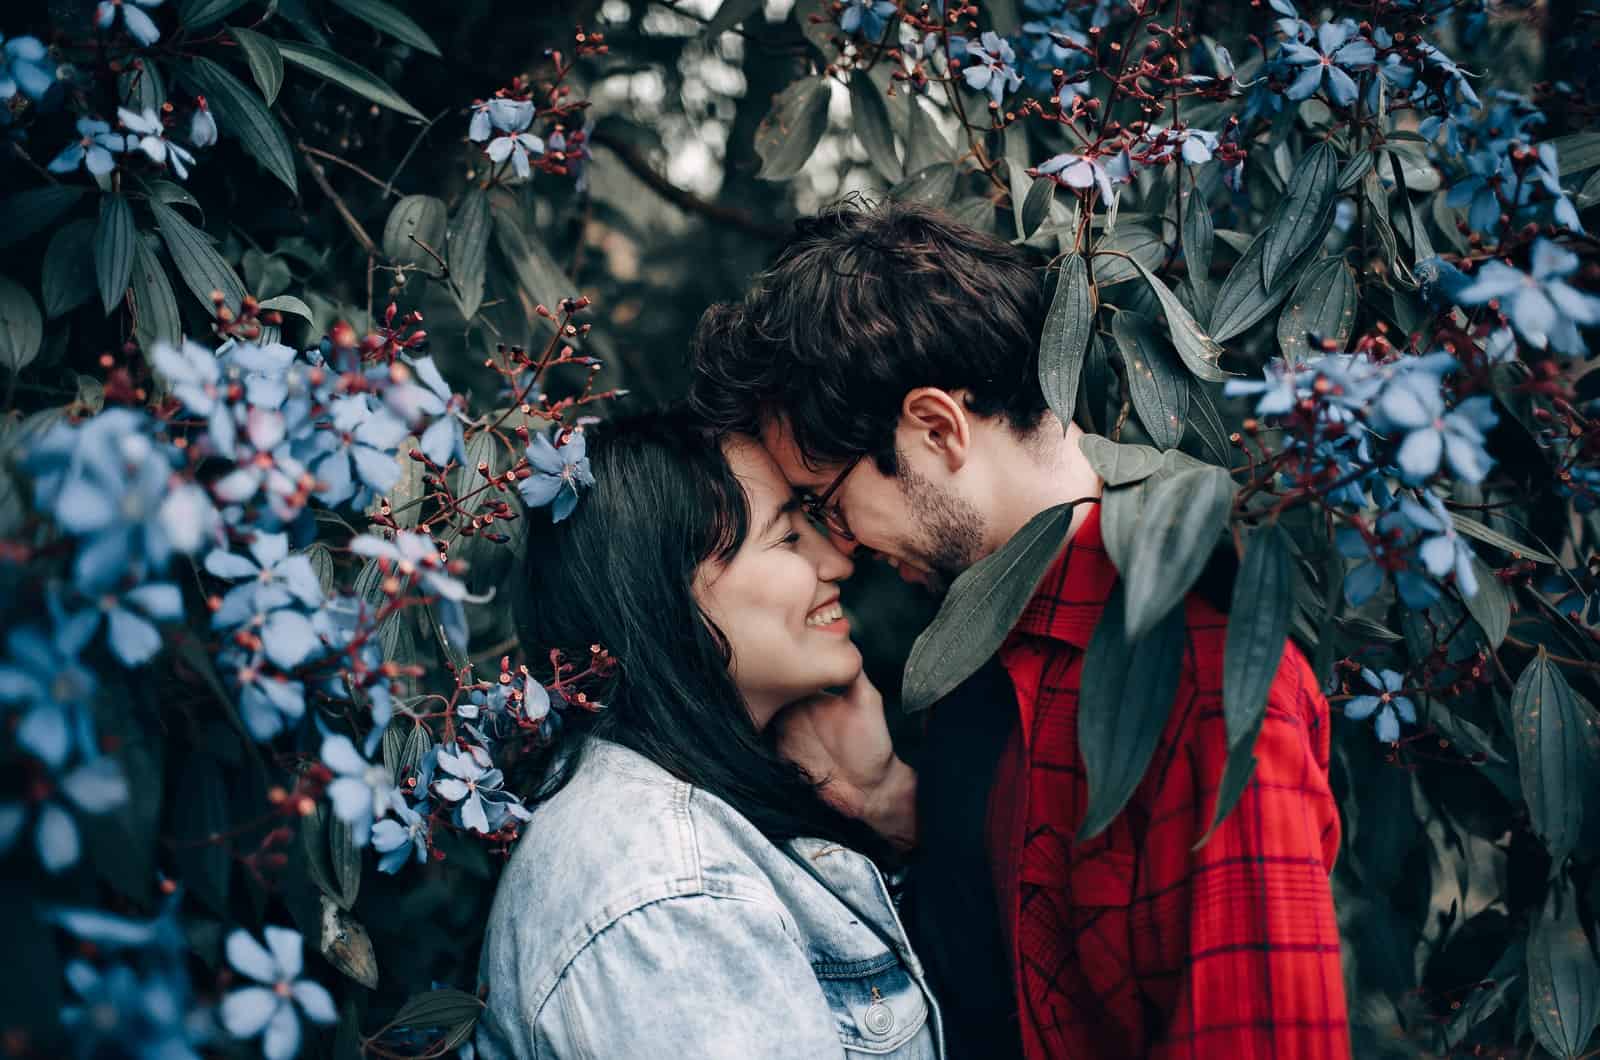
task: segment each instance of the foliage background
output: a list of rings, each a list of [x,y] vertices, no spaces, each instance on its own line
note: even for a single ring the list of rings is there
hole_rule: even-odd
[[[1297,183],[1296,164],[1348,114],[1316,100],[1244,118],[1242,186],[1223,186],[1231,162],[1149,164],[1123,192],[1114,243],[1101,202],[1094,228],[1078,227],[1094,200],[1027,175],[1065,142],[1038,120],[987,132],[981,91],[935,84],[914,131],[903,82],[886,102],[891,141],[839,72],[842,5],[624,0],[563,4],[173,0],[151,10],[163,37],[146,50],[93,32],[93,2],[11,4],[0,31],[38,36],[86,76],[71,106],[10,103],[0,214],[8,403],[0,495],[0,592],[8,631],[42,619],[74,549],[30,497],[28,451],[56,425],[161,394],[146,365],[155,325],[116,289],[107,312],[96,283],[101,191],[83,176],[46,173],[81,107],[174,101],[185,123],[207,58],[257,90],[228,24],[343,55],[382,80],[405,106],[379,105],[291,62],[271,112],[290,148],[291,182],[264,169],[212,90],[221,136],[181,184],[146,168],[125,189],[190,337],[215,333],[209,305],[186,287],[148,197],[207,232],[244,290],[290,308],[264,337],[313,348],[343,320],[364,336],[391,302],[423,314],[429,352],[471,410],[504,408],[505,378],[485,365],[501,342],[543,349],[555,327],[533,309],[581,293],[593,300],[580,353],[604,361],[603,382],[643,403],[682,392],[688,336],[706,303],[737,296],[796,216],[850,191],[932,198],[966,220],[1055,256],[1095,248],[1130,254],[1172,283],[1203,325],[1209,306],[1186,274],[1197,248],[1173,201],[1209,200],[1217,219],[1211,295]],[[1346,847],[1335,876],[1359,1055],[1583,1055],[1600,1014],[1593,922],[1600,909],[1600,758],[1594,748],[1594,514],[1583,485],[1592,466],[1586,350],[1545,351],[1524,338],[1518,362],[1487,367],[1474,356],[1490,330],[1492,310],[1458,309],[1423,245],[1453,262],[1499,248],[1521,267],[1530,255],[1522,211],[1468,240],[1447,189],[1471,178],[1460,159],[1416,146],[1396,154],[1405,175],[1316,229],[1351,267],[1349,311],[1282,327],[1276,310],[1228,340],[1224,367],[1250,375],[1309,331],[1385,356],[1374,335],[1423,353],[1444,330],[1474,371],[1440,395],[1495,394],[1494,472],[1434,480],[1458,513],[1478,515],[1479,595],[1447,579],[1430,608],[1407,607],[1385,574],[1383,591],[1352,602],[1325,488],[1284,464],[1273,513],[1228,489],[1217,525],[1165,526],[1203,553],[1228,521],[1245,559],[1267,523],[1291,530],[1293,586],[1270,611],[1308,648],[1341,704],[1367,691],[1359,667],[1400,673],[1421,715],[1396,744],[1374,742],[1371,724],[1337,718],[1335,783],[1346,815]],[[121,669],[99,640],[85,653],[100,690],[82,709],[130,784],[126,804],[82,821],[83,859],[63,873],[41,869],[26,842],[6,854],[3,888],[12,945],[0,1001],[3,1048],[15,1055],[60,1055],[68,1021],[76,1048],[151,1055],[174,1035],[206,1051],[248,1051],[216,1027],[210,1009],[243,982],[224,942],[234,927],[293,924],[306,939],[307,971],[338,998],[338,1026],[306,1036],[306,1055],[435,1055],[470,1029],[476,943],[504,841],[437,826],[434,860],[390,876],[353,848],[330,809],[285,816],[272,788],[304,792],[320,738],[309,728],[257,745],[233,719],[234,688],[218,678],[204,598],[220,590],[196,561],[178,561],[191,622],[166,624],[164,653],[143,669]],[[1473,75],[1483,100],[1499,87],[1534,96],[1546,118],[1529,139],[1561,143],[1560,181],[1586,221],[1596,200],[1592,13],[1561,0],[1547,5],[1365,5],[1330,12],[1421,29]],[[424,194],[448,205],[450,232],[488,163],[466,137],[469,105],[526,72],[547,81],[578,26],[603,33],[605,52],[581,56],[565,81],[587,107],[587,158],[509,189],[497,205],[481,310],[470,314],[396,216],[450,254]],[[1113,398],[1080,411],[1101,434],[1214,462],[1255,404],[1170,365],[1154,392],[1133,385],[1111,309],[1156,315],[1155,294],[1122,257],[1093,257],[1099,326],[1077,351]],[[109,928],[62,920],[59,909],[99,909],[142,921],[172,904],[191,1024],[156,1026],[146,989],[117,987],[111,968],[157,974]],[[870,566],[847,590],[874,677],[895,704],[902,666],[933,607]],[[1243,72],[1285,12],[1242,3],[1150,10],[1232,50]],[[462,660],[403,612],[385,627],[384,654],[423,666],[401,691],[449,693],[445,662]],[[335,584],[351,585],[363,567],[341,548],[375,508],[311,507],[294,544],[333,543],[317,560]],[[53,799],[56,779],[16,736],[24,701],[10,715],[4,798],[31,810]],[[1183,464],[1122,449],[1107,455],[1136,517]],[[514,650],[504,606],[468,606],[471,662],[491,676]],[[1164,437],[1156,415],[1177,388],[1217,405],[1220,423]],[[1182,120],[1215,132],[1252,105],[1247,89],[1184,102]],[[508,550],[471,544],[468,588],[507,592]],[[1014,35],[1050,5],[999,0],[967,19]],[[521,458],[515,435],[471,432],[468,455],[503,473]],[[762,133],[775,96],[811,89],[801,133]],[[1075,33],[1104,11],[1114,32],[1133,21],[1125,5],[1069,5]],[[590,370],[574,364],[539,380],[553,398],[582,393]],[[418,760],[400,727],[375,758],[405,774]],[[397,511],[430,489],[414,464],[389,498]],[[1220,75],[1213,42],[1183,55],[1184,74]],[[1594,240],[1565,235],[1584,263],[1574,283],[1594,290]],[[103,973],[89,995],[60,971],[74,960]],[[949,679],[913,663],[909,700]],[[43,312],[31,345],[15,289]],[[47,210],[37,191],[60,184],[81,194]],[[1338,139],[1341,164],[1377,141]],[[888,88],[886,61],[852,78]],[[1163,527],[1135,521],[1132,540],[1156,540]],[[111,1023],[89,1034],[79,1001]],[[1560,725],[1528,735],[1541,708]],[[915,719],[896,716],[902,738],[915,742]],[[1385,131],[1415,130],[1403,109]],[[1169,575],[1151,598],[1185,588]]]

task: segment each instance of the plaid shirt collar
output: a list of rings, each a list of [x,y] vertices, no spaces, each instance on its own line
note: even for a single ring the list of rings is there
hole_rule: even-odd
[[[1007,640],[1007,645],[1022,637],[1043,637],[1062,641],[1081,650],[1086,650],[1098,619],[1117,582],[1118,574],[1105,548],[1101,530],[1101,503],[1092,503],[1083,522],[1041,580]]]

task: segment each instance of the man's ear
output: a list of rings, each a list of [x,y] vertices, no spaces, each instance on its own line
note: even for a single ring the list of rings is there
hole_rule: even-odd
[[[969,457],[972,438],[970,417],[959,394],[935,387],[921,387],[912,390],[903,398],[898,442],[905,451],[924,450],[945,463],[950,471],[960,470]]]

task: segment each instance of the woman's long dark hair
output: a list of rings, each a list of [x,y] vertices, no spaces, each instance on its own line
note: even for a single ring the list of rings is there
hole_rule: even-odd
[[[806,772],[779,756],[755,726],[730,675],[728,644],[699,607],[690,588],[702,561],[730,559],[749,533],[750,514],[745,492],[730,468],[717,439],[680,409],[623,419],[586,432],[595,485],[584,492],[571,516],[553,525],[546,510],[529,511],[518,585],[512,589],[517,634],[530,665],[541,664],[553,647],[582,668],[593,645],[603,645],[619,665],[603,685],[586,691],[605,706],[594,713],[577,705],[565,707],[553,742],[513,766],[513,779],[532,803],[551,797],[570,779],[589,740],[600,737],[632,749],[675,776],[725,800],[771,840],[813,835],[877,854],[884,848],[871,831],[825,804]]]

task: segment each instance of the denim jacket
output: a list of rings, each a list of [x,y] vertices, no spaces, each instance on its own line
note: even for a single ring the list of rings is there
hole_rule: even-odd
[[[918,1060],[943,1057],[938,1011],[877,868],[863,855],[811,838],[776,846],[722,800],[679,780],[629,749],[596,740],[568,786],[534,811],[497,887],[478,973],[488,995],[475,1042],[483,1060],[549,1058],[802,1058],[870,1055]]]

